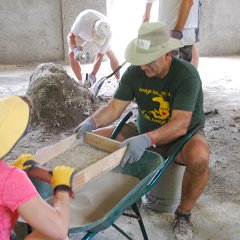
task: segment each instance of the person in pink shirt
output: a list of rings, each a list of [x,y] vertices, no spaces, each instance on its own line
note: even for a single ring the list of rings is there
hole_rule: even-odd
[[[25,238],[26,240],[39,239],[68,239],[68,230],[70,219],[70,211],[69,206],[71,187],[71,180],[74,173],[74,169],[66,166],[57,166],[53,171],[51,180],[51,184],[54,190],[54,202],[53,207],[47,204],[38,193],[25,171],[33,168],[37,163],[33,161],[33,156],[29,154],[24,154],[12,163],[12,166],[8,165],[3,159],[11,150],[16,144],[22,136],[24,136],[28,127],[30,116],[30,108],[26,97],[12,96],[0,99],[0,240],[9,240],[11,232],[20,216],[35,230]]]

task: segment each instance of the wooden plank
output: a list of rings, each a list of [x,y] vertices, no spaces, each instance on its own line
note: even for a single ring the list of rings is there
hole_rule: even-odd
[[[36,152],[35,157],[36,161],[40,164],[44,165],[46,163],[51,159],[55,158],[56,157],[71,147],[72,147],[78,144],[83,141],[85,143],[95,147],[103,151],[111,153],[119,149],[120,148],[120,144],[118,141],[107,138],[93,133],[88,132],[84,135],[83,139],[78,139],[76,138],[76,134],[74,134],[52,145],[43,148]]]
[[[102,174],[111,170],[119,165],[124,155],[127,148],[128,147],[123,147],[103,158],[93,164],[82,170],[76,173],[73,179],[72,188],[73,186],[73,191],[76,191],[87,182],[97,177]]]
[[[39,164],[43,165],[49,161],[50,159],[54,158],[68,149],[68,148],[77,144],[76,134],[74,134],[52,145],[42,148],[38,151],[37,151],[35,155],[35,159]]]
[[[102,150],[110,153],[115,151],[119,149],[120,147],[120,142],[117,141],[109,138],[98,135],[93,133],[88,132],[86,132],[83,138],[83,142],[90,145]]]

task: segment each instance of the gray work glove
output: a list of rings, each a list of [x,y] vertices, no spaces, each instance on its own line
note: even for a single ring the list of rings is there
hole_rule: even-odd
[[[76,48],[72,48],[74,49],[72,50],[74,54],[74,59],[78,61],[80,61],[81,57],[83,53],[84,52],[77,47],[74,47]]]
[[[141,157],[146,149],[152,145],[152,142],[149,136],[145,133],[146,134],[143,134],[133,137],[130,138],[121,143],[121,147],[127,146],[127,149],[121,162],[121,167],[124,167],[127,163],[130,164],[137,162]]]
[[[92,85],[96,82],[96,78],[95,75],[91,73],[92,74],[88,74],[88,76],[86,80],[84,82],[84,87],[90,88],[92,86],[94,86]]]
[[[171,30],[170,32],[170,36],[173,38],[175,38],[179,40],[181,40],[183,37],[183,35],[181,31],[175,30]],[[180,57],[180,54],[179,49],[175,49],[173,50],[172,51],[172,56],[179,57]]]
[[[95,122],[94,122],[93,118],[90,117],[86,119],[81,123],[80,123],[74,131],[74,133],[77,133],[77,139],[79,139],[83,136],[85,132],[90,132],[96,128],[95,126]]]

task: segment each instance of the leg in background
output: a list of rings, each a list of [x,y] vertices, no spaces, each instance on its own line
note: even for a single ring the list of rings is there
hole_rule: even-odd
[[[113,71],[119,67],[119,62],[114,53],[112,50],[110,50],[106,52],[106,54],[110,61],[110,64],[111,68]],[[115,73],[115,77],[118,79],[120,79],[120,71],[118,71]]]
[[[199,52],[197,44],[195,44],[197,43],[193,44],[192,51],[192,58],[191,62],[196,68],[197,69],[198,69],[199,61]]]
[[[73,71],[77,79],[81,82],[82,78],[80,63],[74,59],[74,53],[72,52],[70,52],[69,55],[70,64]]]

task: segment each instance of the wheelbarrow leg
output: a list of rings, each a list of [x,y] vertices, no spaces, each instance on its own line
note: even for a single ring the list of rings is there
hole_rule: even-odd
[[[114,224],[111,225],[124,236],[129,240],[134,240],[120,228],[116,225]]]
[[[81,239],[84,240],[88,240],[95,236],[97,233],[95,232],[89,232]]]
[[[147,232],[146,231],[141,215],[137,205],[137,203],[134,203],[132,206],[132,208],[135,213],[138,217],[138,220],[137,218],[140,228],[141,229],[144,240],[148,240]]]

